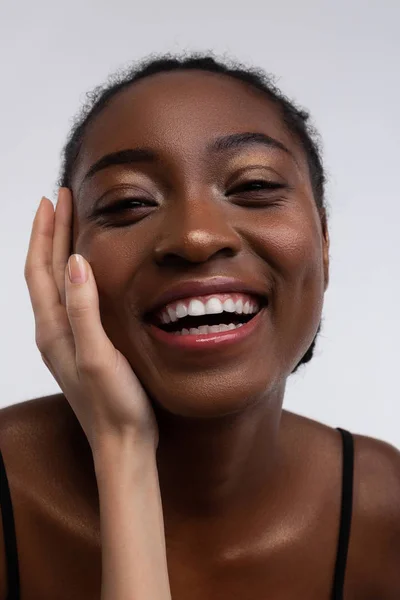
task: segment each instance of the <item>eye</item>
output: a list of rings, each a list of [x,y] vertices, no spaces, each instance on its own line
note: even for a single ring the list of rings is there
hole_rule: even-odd
[[[291,189],[288,184],[275,181],[271,181],[260,179],[243,182],[226,193],[226,195],[231,196],[237,205],[247,208],[259,208],[279,206],[284,202],[285,198],[284,191]]]
[[[118,215],[121,217],[125,214],[131,213],[130,222],[136,222],[146,215],[152,207],[157,206],[155,203],[144,197],[129,197],[122,200],[116,201],[104,207],[100,207],[94,210],[88,220],[99,222],[102,227],[122,227],[127,226],[127,223],[116,224]],[[112,215],[115,215],[114,223],[107,223],[108,217],[110,220]]]
[[[227,195],[235,194],[239,193],[243,194],[250,193],[255,193],[266,190],[271,190],[271,191],[287,187],[284,183],[263,180],[253,180],[245,182],[241,184],[229,191]]]
[[[101,213],[105,213],[120,212],[128,209],[137,208],[142,208],[148,206],[155,206],[147,198],[135,197],[125,198],[124,200],[118,201],[104,208],[100,209]]]

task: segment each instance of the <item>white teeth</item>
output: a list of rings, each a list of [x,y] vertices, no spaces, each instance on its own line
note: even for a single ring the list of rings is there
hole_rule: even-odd
[[[216,333],[235,329],[239,328],[244,325],[241,323],[237,325],[230,323],[229,325],[225,324],[216,325],[210,326],[205,325],[198,328],[190,328],[190,330],[184,328],[180,331],[173,332],[174,335],[196,335]]]
[[[169,318],[169,321],[167,320],[166,322],[174,322],[178,320],[176,313],[177,312],[170,307],[168,307],[167,310]],[[164,314],[165,316],[165,313]]]
[[[221,313],[223,312],[223,308],[222,303],[218,298],[211,298],[206,302],[205,309],[205,313],[208,314],[214,314]]]
[[[235,312],[235,305],[234,301],[230,298],[228,298],[223,304],[223,310],[227,312]]]
[[[258,305],[247,300],[243,307],[243,313],[246,314],[251,314],[257,312],[259,308]]]
[[[192,316],[204,315],[206,313],[204,303],[197,299],[194,299],[190,301],[188,308],[188,314]]]
[[[259,307],[257,302],[245,301],[241,298],[235,301],[231,298],[227,298],[223,303],[218,297],[211,297],[206,303],[199,299],[195,298],[187,302],[179,302],[175,305],[171,305],[165,308],[159,315],[160,320],[164,324],[175,322],[179,319],[188,316],[198,316],[208,314],[216,314],[224,312],[242,314],[249,314],[258,312]]]
[[[243,301],[242,299],[238,299],[235,304],[236,310],[237,313],[242,314],[243,312]]]
[[[187,316],[188,312],[188,310],[186,306],[182,303],[178,303],[176,307],[176,314],[178,318],[182,318]]]

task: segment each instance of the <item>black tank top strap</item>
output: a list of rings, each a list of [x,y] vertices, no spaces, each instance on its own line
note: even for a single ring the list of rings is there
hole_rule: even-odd
[[[7,579],[7,585],[8,591],[7,600],[20,600],[20,586],[17,547],[15,529],[14,516],[9,485],[2,454],[0,449],[0,503],[3,527],[6,565]]]
[[[341,506],[340,525],[337,552],[333,583],[332,600],[343,600],[343,593],[347,560],[351,526],[353,498],[354,457],[354,442],[352,434],[348,431],[341,428],[335,428],[341,433],[343,449],[342,460],[342,477]]]

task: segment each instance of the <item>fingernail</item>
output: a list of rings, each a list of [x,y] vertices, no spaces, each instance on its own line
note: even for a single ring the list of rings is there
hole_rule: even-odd
[[[86,266],[84,260],[82,256],[78,254],[73,254],[68,261],[68,266],[69,276],[71,283],[85,283],[88,277],[87,272]]]

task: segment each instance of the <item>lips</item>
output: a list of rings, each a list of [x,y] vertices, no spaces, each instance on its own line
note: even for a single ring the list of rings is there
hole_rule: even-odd
[[[249,350],[257,335],[262,333],[262,329],[268,321],[264,318],[267,309],[266,308],[259,311],[251,320],[239,327],[227,330],[216,332],[212,330],[204,334],[203,332],[187,331],[185,335],[169,332],[150,323],[149,330],[149,334],[160,347],[168,348],[171,352],[167,355],[171,357],[179,356],[179,360],[186,361],[190,361],[195,355],[199,361],[200,359],[205,361],[212,360],[213,362],[223,360],[235,355],[236,353],[245,351],[245,355],[249,356]]]

